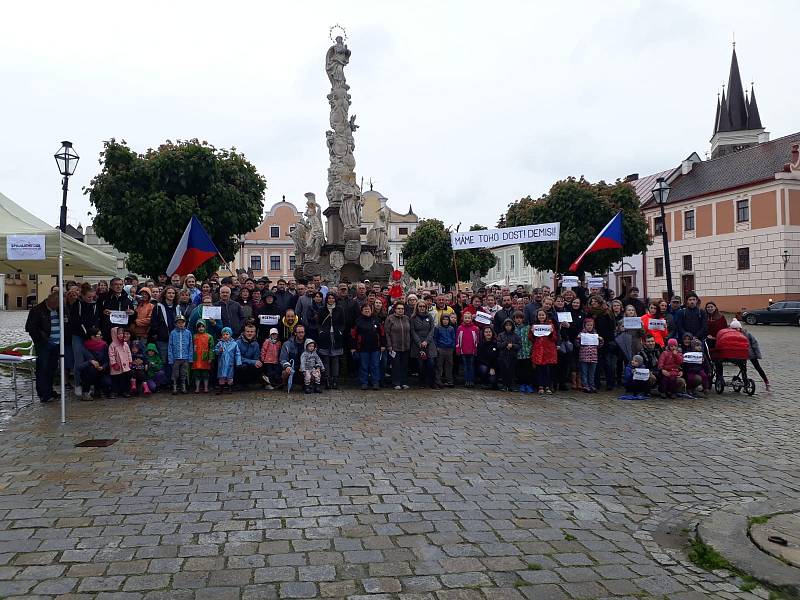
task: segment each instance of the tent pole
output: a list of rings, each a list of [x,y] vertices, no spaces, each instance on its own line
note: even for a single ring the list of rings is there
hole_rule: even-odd
[[[60,381],[61,419],[62,425],[66,420],[66,413],[65,409],[66,397],[65,374],[65,330],[64,305],[65,291],[63,267],[64,266],[63,251],[63,232],[59,232],[59,254],[58,261],[59,283],[59,325],[60,329],[59,344]]]

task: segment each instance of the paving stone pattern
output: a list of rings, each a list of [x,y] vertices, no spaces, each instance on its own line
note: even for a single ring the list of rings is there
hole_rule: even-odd
[[[703,400],[625,402],[608,395],[562,394],[544,398],[470,390],[361,393],[352,389],[312,396],[266,393],[70,403],[68,425],[60,425],[56,405],[36,406],[0,420],[0,598],[122,599],[397,598],[438,600],[604,598],[768,598],[763,588],[745,593],[725,574],[704,572],[657,545],[657,524],[685,513],[702,514],[731,501],[796,497],[800,489],[797,383],[799,329],[791,327],[755,327],[776,391],[749,397],[729,393]],[[76,442],[101,436],[121,439],[109,448],[74,448]]]

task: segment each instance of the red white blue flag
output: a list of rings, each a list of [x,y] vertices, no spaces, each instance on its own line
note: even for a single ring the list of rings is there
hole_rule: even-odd
[[[173,255],[166,272],[170,276],[176,273],[183,276],[193,272],[200,265],[219,254],[218,250],[198,219],[193,215],[190,220]]]
[[[601,231],[593,241],[581,255],[570,265],[569,270],[573,272],[577,271],[580,264],[587,254],[607,249],[622,249],[624,242],[622,211],[619,211]]]

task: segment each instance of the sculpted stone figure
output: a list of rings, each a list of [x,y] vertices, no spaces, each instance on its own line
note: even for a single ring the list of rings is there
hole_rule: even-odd
[[[296,263],[299,265],[304,262],[307,250],[307,236],[309,232],[305,220],[301,219],[296,225],[294,230],[290,232],[290,236],[293,240],[295,247],[295,251]]]
[[[384,203],[377,213],[375,225],[370,231],[367,237],[367,243],[375,246],[375,258],[377,262],[388,262],[390,257],[390,252],[388,240],[388,231],[390,216],[390,209]]]
[[[347,229],[358,229],[361,225],[361,208],[363,200],[357,190],[353,190],[357,193],[347,193],[343,196],[340,211],[340,215],[343,226]]]
[[[314,194],[309,192],[305,194],[307,201],[307,209],[305,213],[308,225],[307,242],[305,261],[310,262],[315,262],[319,261],[321,250],[325,242],[321,208],[316,202]]]
[[[336,36],[334,45],[330,47],[326,54],[326,61],[325,68],[332,86],[333,87],[346,85],[344,73],[344,68],[349,62],[351,52],[343,42],[342,36]]]

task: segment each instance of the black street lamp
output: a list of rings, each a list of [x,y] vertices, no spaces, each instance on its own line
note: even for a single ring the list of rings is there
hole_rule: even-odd
[[[59,171],[63,178],[62,185],[63,195],[60,218],[60,229],[63,234],[66,230],[67,218],[67,206],[68,178],[74,174],[79,158],[70,141],[63,141],[62,146],[54,156],[58,166]]]
[[[663,177],[659,177],[655,186],[652,191],[655,202],[660,206],[661,218],[662,237],[664,254],[664,264],[667,283],[667,288],[668,300],[673,299],[673,292],[670,261],[668,238],[665,216],[665,206],[670,190],[670,188]]]

